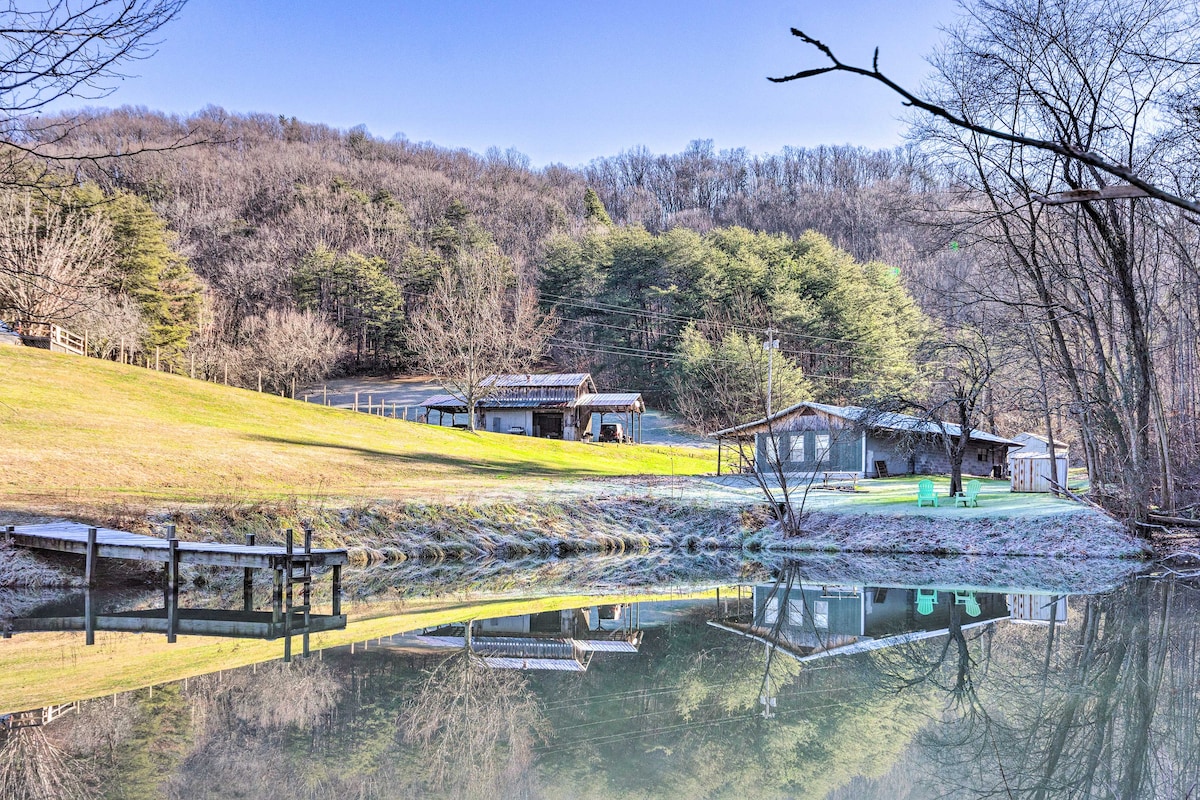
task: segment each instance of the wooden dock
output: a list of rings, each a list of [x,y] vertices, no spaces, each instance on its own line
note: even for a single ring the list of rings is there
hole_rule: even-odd
[[[94,557],[157,562],[167,564],[174,550],[177,563],[264,569],[282,569],[285,562],[306,559],[311,566],[316,568],[344,566],[349,560],[345,549],[314,549],[301,553],[287,547],[212,543],[184,542],[170,537],[160,538],[104,528],[91,528],[85,524],[64,522],[46,524],[8,527],[6,533],[12,543],[34,549],[89,555],[89,531],[95,531]]]
[[[311,528],[303,531],[303,548],[297,550],[292,529],[284,531],[285,546],[257,546],[254,534],[247,534],[244,545],[203,542],[184,542],[175,537],[175,527],[168,524],[166,539],[67,522],[7,527],[3,534],[15,545],[38,550],[77,554],[85,556],[85,581],[89,589],[95,585],[96,563],[102,557],[164,564],[165,588],[164,608],[157,613],[146,613],[133,617],[99,617],[92,611],[89,591],[86,611],[81,619],[59,620],[60,629],[83,629],[87,635],[87,644],[93,644],[95,630],[133,630],[165,632],[170,643],[180,634],[243,636],[268,639],[285,638],[285,660],[290,660],[292,635],[303,634],[304,654],[308,653],[308,633],[344,627],[347,619],[341,613],[341,569],[349,560],[345,549],[313,549]],[[184,564],[243,568],[243,610],[223,619],[211,615],[203,620],[178,606],[180,566]],[[311,614],[311,588],[313,569],[330,568],[332,575],[332,614],[326,615]],[[260,569],[274,571],[271,612],[255,612],[252,571]],[[300,586],[300,603],[295,603],[294,587]]]

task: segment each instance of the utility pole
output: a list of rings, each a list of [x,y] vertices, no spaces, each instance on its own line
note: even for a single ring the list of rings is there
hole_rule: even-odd
[[[763,343],[763,347],[768,353],[768,378],[766,412],[766,416],[770,417],[772,413],[773,371],[773,355],[775,350],[779,349],[779,340],[774,338],[774,329],[769,327],[766,331],[767,341]]]

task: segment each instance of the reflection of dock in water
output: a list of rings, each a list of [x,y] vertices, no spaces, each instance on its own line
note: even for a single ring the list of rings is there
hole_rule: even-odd
[[[102,558],[160,563],[164,565],[164,602],[162,608],[98,614],[91,589],[85,593],[82,613],[59,616],[46,615],[13,619],[4,622],[3,636],[30,631],[84,631],[87,645],[93,644],[96,631],[163,633],[172,644],[179,634],[272,640],[284,638],[284,660],[291,660],[291,637],[302,636],[304,656],[309,654],[309,634],[346,627],[346,618],[341,613],[341,568],[349,561],[346,549],[313,549],[311,528],[303,530],[303,549],[296,548],[292,529],[286,529],[284,546],[256,545],[255,534],[247,534],[245,545],[204,542],[184,542],[175,537],[175,526],[168,524],[166,539],[73,523],[63,522],[40,525],[8,526],[3,533],[10,543],[32,549],[83,555],[86,586],[94,587],[97,562]],[[243,607],[241,611],[179,608],[180,566],[185,564],[243,569]],[[332,609],[329,615],[312,614],[311,589],[315,569],[328,568],[332,574]],[[274,576],[271,611],[255,611],[253,572],[260,569],[272,570]],[[296,603],[296,586],[300,591],[300,602]]]
[[[178,635],[273,640],[289,635],[299,635],[346,628],[346,616],[310,614],[308,624],[304,625],[298,621],[289,627],[272,611],[175,608],[166,607],[88,614],[86,609],[93,604],[86,596],[83,600],[84,612],[79,614],[57,613],[54,609],[42,614],[21,616],[5,621],[5,637],[19,633],[79,631],[93,634],[98,631],[109,632],[174,634]]]
[[[469,650],[483,664],[492,668],[579,672],[586,672],[595,653],[638,653],[644,633],[640,628],[640,606],[635,603],[574,609],[468,621],[397,634],[375,640],[376,648],[419,653],[445,653]]]

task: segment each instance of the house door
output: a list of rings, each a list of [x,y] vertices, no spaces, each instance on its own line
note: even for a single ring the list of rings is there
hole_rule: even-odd
[[[539,437],[561,439],[563,430],[563,416],[561,412],[556,413],[534,412],[532,421],[534,429],[534,435]]]

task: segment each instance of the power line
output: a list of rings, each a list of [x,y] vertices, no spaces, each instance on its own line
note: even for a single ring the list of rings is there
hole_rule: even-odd
[[[617,345],[607,345],[566,341],[552,337],[550,344],[556,347],[588,353],[678,363],[686,359],[678,353],[654,351]],[[805,380],[834,381],[854,383],[875,384],[874,379],[803,373]],[[740,365],[743,363],[727,359],[708,359],[707,363],[734,365]]]
[[[552,304],[568,306],[588,310],[622,314],[630,316],[657,317],[682,322],[712,322],[708,319],[646,309],[631,309],[594,300],[581,301],[576,299],[547,293],[540,293],[541,298],[549,298],[557,302]],[[842,338],[828,337],[780,329],[780,335],[796,338],[840,343],[861,346],[863,342]],[[762,334],[765,329],[732,322],[727,326],[733,329]]]

